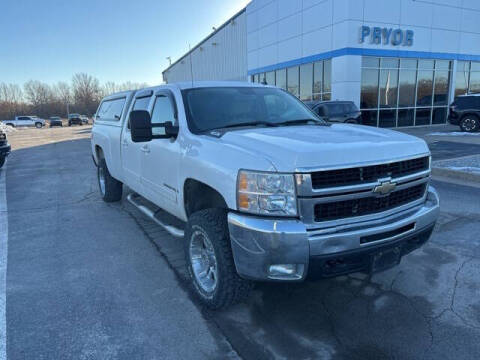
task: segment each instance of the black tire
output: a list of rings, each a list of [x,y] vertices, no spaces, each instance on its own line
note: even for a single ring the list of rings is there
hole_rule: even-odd
[[[105,159],[100,159],[97,169],[97,178],[99,186],[100,193],[104,201],[108,203],[113,202],[121,201],[123,189],[122,183],[111,176],[107,167]],[[102,190],[101,181],[101,177],[103,173],[104,179],[104,190]]]
[[[35,125],[36,128],[39,129],[43,127],[42,123],[38,122],[36,122]]]
[[[358,124],[358,121],[354,119],[349,119],[345,121],[345,123],[352,124]]]
[[[5,162],[6,158],[7,157],[1,156],[0,157],[0,168],[2,168]]]
[[[191,279],[195,293],[200,301],[210,309],[218,309],[225,308],[242,301],[247,298],[252,287],[252,282],[241,278],[236,271],[231,246],[227,221],[227,212],[222,209],[207,209],[196,212],[190,216],[185,234],[184,248],[188,274]],[[217,284],[212,292],[206,292],[198,282],[194,274],[191,261],[190,250],[190,245],[194,236],[197,232],[201,232],[203,236],[207,236],[213,248],[216,260]]]
[[[461,120],[459,124],[460,128],[463,132],[475,132],[479,131],[480,127],[480,121],[478,117],[474,115],[465,115]]]
[[[70,127],[72,125],[71,122],[68,122],[68,126]]]

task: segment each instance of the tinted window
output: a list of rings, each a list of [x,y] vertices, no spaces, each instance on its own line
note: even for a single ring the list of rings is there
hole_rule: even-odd
[[[133,110],[148,110],[148,106],[150,102],[150,97],[142,97],[144,98],[139,98],[135,99]]]
[[[343,104],[341,103],[334,103],[330,104],[327,104],[326,106],[328,110],[328,114],[331,116],[335,116],[343,114]]]
[[[171,102],[169,98],[165,96],[158,96],[155,101],[155,102],[151,119],[152,119],[152,124],[157,124],[164,123],[170,121],[173,125],[175,122],[174,109]],[[165,135],[165,128],[157,128],[153,127],[152,130],[152,135]]]
[[[120,98],[118,99],[103,101],[97,113],[97,119],[104,120],[119,120],[121,116],[126,99],[124,98]]]
[[[315,121],[320,121],[302,102],[282,90],[273,88],[229,87],[227,88],[204,88],[190,89],[183,92],[185,105],[190,130],[195,133],[253,122],[259,122],[280,123],[288,121],[311,119]]]
[[[344,112],[347,113],[357,112],[358,110],[358,109],[354,103],[345,103],[343,104],[344,110]]]
[[[17,120],[30,120],[30,118],[28,117],[18,117]]]

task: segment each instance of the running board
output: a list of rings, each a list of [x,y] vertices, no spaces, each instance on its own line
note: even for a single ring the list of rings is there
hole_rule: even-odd
[[[180,238],[184,238],[184,231],[175,227],[171,225],[166,224],[159,219],[155,216],[156,212],[152,211],[147,207],[141,204],[140,205],[136,199],[141,196],[135,193],[131,193],[127,196],[127,200],[144,214],[159,225],[170,234],[175,237]]]

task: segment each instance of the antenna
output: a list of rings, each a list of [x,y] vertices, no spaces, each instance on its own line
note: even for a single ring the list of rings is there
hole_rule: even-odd
[[[193,68],[192,57],[192,53],[190,44],[189,43],[189,48],[190,64],[190,69],[191,77],[192,89],[194,85],[193,72]]]

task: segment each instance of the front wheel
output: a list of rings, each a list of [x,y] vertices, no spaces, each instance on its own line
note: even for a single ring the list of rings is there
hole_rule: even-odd
[[[248,295],[251,289],[252,283],[239,277],[236,271],[231,246],[227,221],[227,212],[222,209],[207,209],[194,213],[189,219],[186,230],[184,248],[188,272],[191,278],[197,296],[203,304],[212,309],[224,308],[244,300]]]
[[[115,202],[121,199],[123,190],[122,183],[111,176],[107,167],[105,159],[100,159],[97,169],[97,175],[99,187],[102,198],[105,202]]]
[[[6,159],[4,156],[0,156],[0,168],[2,168],[5,162],[5,158]]]
[[[38,122],[34,124],[36,125],[35,126],[37,129],[42,128],[43,124],[42,126],[42,123]]]
[[[471,115],[467,115],[461,120],[459,125],[460,125],[461,130],[465,132],[475,132],[479,130],[480,128],[480,121],[477,116]]]

